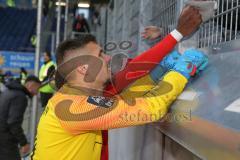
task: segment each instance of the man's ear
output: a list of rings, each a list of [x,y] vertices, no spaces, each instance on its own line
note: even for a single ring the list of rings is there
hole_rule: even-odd
[[[78,72],[81,74],[86,75],[88,69],[88,65],[86,64],[81,66],[80,65],[77,69],[77,73]]]

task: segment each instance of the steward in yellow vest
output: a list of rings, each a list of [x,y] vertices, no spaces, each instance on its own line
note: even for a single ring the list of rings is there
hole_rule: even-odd
[[[44,107],[46,106],[48,101],[52,96],[54,92],[54,90],[50,85],[48,82],[49,79],[51,75],[55,70],[55,65],[53,61],[51,59],[51,54],[49,52],[45,52],[44,55],[44,63],[41,67],[39,74],[39,78],[43,85],[42,86],[39,90],[41,95],[41,99],[42,107]]]
[[[25,68],[20,68],[20,81],[22,85],[24,85],[28,75],[27,70],[26,72]]]

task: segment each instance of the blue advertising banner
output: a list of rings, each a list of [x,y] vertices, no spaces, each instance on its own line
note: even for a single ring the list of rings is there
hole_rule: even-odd
[[[34,60],[35,58],[34,53],[18,52],[4,51],[0,51],[0,68],[3,69],[5,68],[10,69],[18,69],[22,67],[28,70],[34,70]]]
[[[35,53],[18,52],[8,51],[0,51],[0,70],[1,74],[8,72],[11,72],[12,75],[16,77],[18,77],[20,72],[20,68],[24,68],[28,73],[29,74],[34,74],[34,67],[35,57]]]
[[[35,53],[25,52],[4,51],[0,51],[0,68],[1,72],[11,71],[13,75],[17,76],[18,75],[19,75],[20,68],[24,68],[30,74],[34,74],[35,57]],[[41,56],[39,64],[39,68],[43,65],[44,61],[43,56]],[[54,62],[55,62],[55,58],[52,58]]]

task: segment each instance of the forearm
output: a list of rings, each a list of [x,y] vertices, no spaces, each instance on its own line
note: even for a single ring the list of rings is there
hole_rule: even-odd
[[[9,109],[7,123],[10,131],[13,136],[17,139],[19,144],[22,146],[26,144],[27,144],[27,140],[24,134],[24,132],[22,128],[22,124],[25,110],[27,106],[27,98],[25,97],[19,96],[15,96],[15,98],[13,99],[11,99],[11,105],[9,105]]]
[[[177,43],[181,40],[182,36],[177,33],[176,34],[176,29],[169,34],[161,41],[154,46],[148,50],[144,52],[138,56],[134,58],[131,62],[131,63],[140,62],[145,62],[158,63],[169,53],[173,50]]]
[[[61,114],[56,113],[57,117],[59,117],[60,122],[64,128],[73,134],[78,134],[84,131],[93,130],[103,130],[115,128],[119,128],[132,126],[139,125],[156,121],[163,117],[166,113],[170,105],[183,90],[187,82],[187,79],[177,72],[171,71],[165,75],[161,83],[156,87],[142,96],[136,98],[132,97],[125,97],[128,99],[123,99],[118,96],[113,99],[114,103],[110,106],[108,108],[96,106],[96,104],[91,104],[90,100],[85,106],[82,100],[75,97],[73,102],[68,108],[65,103],[63,107],[59,105],[57,111],[59,108]],[[68,118],[79,119],[78,121],[63,121],[62,114],[65,115],[69,114]],[[78,113],[84,113],[87,111],[92,112],[86,118],[82,119],[83,117]],[[141,88],[142,87],[137,85],[135,89]],[[65,109],[71,108],[71,112]],[[143,117],[145,116],[149,117],[146,119]],[[154,114],[154,118],[150,117]],[[106,102],[107,98],[103,102],[106,103]],[[145,87],[149,90],[151,88]],[[89,120],[89,116],[92,117]]]
[[[174,102],[176,99],[182,92],[186,85],[188,81],[184,76],[179,73],[174,71],[171,71],[165,75],[162,81],[160,81],[158,85],[153,89],[147,93],[144,97],[147,98],[147,102],[148,102],[150,107],[148,108],[150,112],[154,114],[155,112],[156,114],[157,110],[161,110],[162,113],[166,113],[168,109],[172,102]]]
[[[119,115],[120,119],[120,120],[110,126],[110,128],[118,128],[139,125],[144,124],[156,121],[164,117],[168,110],[170,105],[175,101],[177,97],[181,94],[187,83],[187,79],[183,76],[177,72],[173,71],[171,71],[165,75],[163,79],[158,85],[143,96],[143,98],[136,98],[136,105],[132,107],[128,106],[126,110],[121,114]]]
[[[10,130],[11,134],[16,138],[14,139],[17,139],[19,144],[21,145],[19,146],[23,146],[27,144],[27,140],[25,134],[24,136],[24,132],[20,124],[11,124],[13,125],[9,125]]]
[[[103,123],[101,125],[96,125],[97,129],[109,129],[126,127],[140,125],[156,121],[162,118],[167,112],[169,107],[176,99],[179,94],[181,94],[187,82],[186,78],[177,72],[171,71],[165,75],[162,81],[154,88],[142,96],[136,98],[130,97],[123,101],[119,101],[118,104],[122,108],[117,108],[107,115],[99,118],[98,121]],[[144,87],[140,86],[135,86],[135,90],[140,90]],[[145,87],[149,89],[151,88]]]
[[[127,65],[123,71],[121,71],[115,75],[115,80],[113,85],[115,90],[115,93],[119,93],[130,84],[136,80],[144,76],[149,73],[152,69],[154,69],[159,62],[163,60],[163,58],[173,50],[178,42],[179,41],[181,40],[182,36],[178,31],[174,30],[171,34],[167,35],[163,40],[153,47],[140,55],[131,60]],[[139,71],[145,71],[143,72],[139,72],[139,74],[134,76],[129,76],[129,73],[133,72],[137,72]]]
[[[151,78],[149,75],[147,75],[139,79],[132,83],[129,87],[122,91],[121,95],[123,99],[136,98],[143,96],[145,94],[152,89],[157,85]]]

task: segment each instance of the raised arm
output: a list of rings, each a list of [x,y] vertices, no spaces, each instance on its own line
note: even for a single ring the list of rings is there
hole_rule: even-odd
[[[177,29],[173,31],[168,35],[160,42],[150,49],[141,54],[133,59],[126,65],[125,69],[116,74],[114,78],[113,84],[109,85],[106,89],[110,94],[115,95],[120,92],[130,84],[133,82],[149,73],[152,69],[156,67],[157,64],[167,55],[173,50],[176,45],[182,38],[183,37],[191,35],[200,25],[202,21],[201,15],[200,14],[198,10],[193,7],[189,7],[184,8],[179,18]],[[130,74],[128,73],[135,73],[134,76],[129,76]]]

